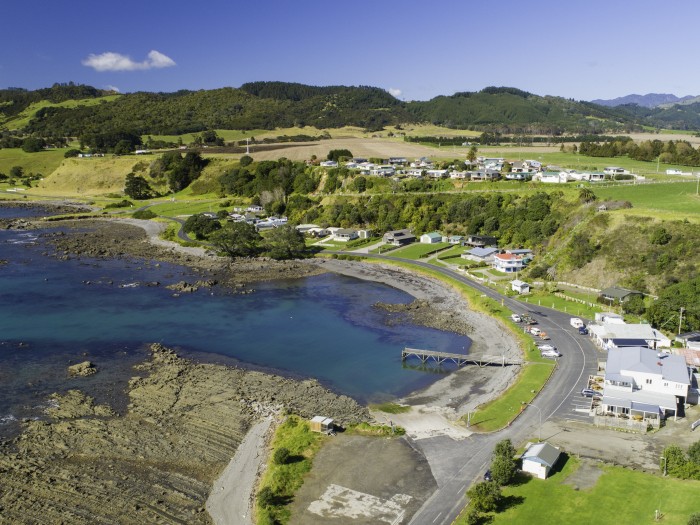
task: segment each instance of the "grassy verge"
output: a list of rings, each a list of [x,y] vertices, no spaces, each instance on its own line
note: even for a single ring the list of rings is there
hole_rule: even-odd
[[[700,490],[700,482],[679,480],[616,467],[602,467],[603,473],[593,487],[579,489],[575,480],[567,481],[576,472],[580,465],[576,458],[568,458],[562,469],[546,480],[528,479],[520,484],[503,488],[504,503],[498,514],[492,515],[494,525],[518,523],[539,523],[547,521],[547,516],[556,516],[555,522],[573,525],[616,525],[622,523],[654,523],[655,511],[660,510],[663,524],[685,525],[691,513],[698,512],[697,495]],[[467,525],[466,511],[455,521],[455,525]]]
[[[471,428],[480,431],[493,431],[503,428],[521,412],[525,403],[531,402],[542,388],[554,370],[554,362],[544,363],[532,363],[524,366],[515,383],[498,398],[477,409],[471,416]]]
[[[396,403],[387,402],[387,403],[369,405],[372,410],[384,412],[384,413],[397,414],[408,412],[412,409],[410,406],[396,404]]]
[[[450,246],[448,243],[438,243],[432,244],[414,243],[406,247],[396,251],[393,255],[415,260],[421,258]]]
[[[364,422],[350,427],[345,431],[351,434],[356,434],[368,436],[375,436],[379,437],[388,436],[400,436],[405,434],[405,429],[399,426],[377,425],[372,425]]]
[[[261,506],[259,497],[257,508],[257,524],[262,525],[283,524],[288,522],[290,518],[290,511],[288,507],[295,493],[302,486],[304,475],[310,471],[313,457],[319,449],[324,439],[323,435],[310,431],[309,423],[295,416],[290,416],[276,431],[272,444],[272,452],[268,466],[258,488],[258,495],[265,493],[271,494],[268,505]],[[286,462],[282,464],[274,463],[275,451],[285,448],[290,453]]]

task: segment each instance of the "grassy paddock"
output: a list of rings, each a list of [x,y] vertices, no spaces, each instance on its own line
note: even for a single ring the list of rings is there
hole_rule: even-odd
[[[448,243],[441,243],[432,244],[414,243],[408,246],[399,249],[392,253],[392,255],[409,259],[417,260],[431,253],[450,246]]]
[[[574,301],[570,301],[556,296],[552,294],[537,292],[529,296],[523,297],[520,296],[516,298],[521,302],[531,305],[543,306],[549,308],[562,312],[568,313],[574,316],[581,316],[590,319],[595,318],[595,313],[603,311],[603,306],[591,307]]]
[[[565,483],[578,470],[579,462],[576,458],[569,457],[562,469],[546,480],[530,479],[521,485],[505,487],[502,493],[511,504],[493,516],[493,525],[519,523],[542,523],[548,517],[556,516],[556,522],[572,525],[585,525],[650,524],[655,523],[655,513],[658,508],[663,517],[661,522],[670,525],[685,525],[690,515],[698,511],[697,496],[700,491],[700,482],[679,480],[616,467],[601,467],[604,472],[593,487],[577,489],[575,480]],[[467,521],[464,512],[454,525],[465,525]]]
[[[295,493],[303,483],[303,477],[311,470],[312,460],[324,440],[324,436],[319,433],[312,432],[307,422],[295,416],[290,416],[276,431],[272,444],[272,450],[266,471],[258,487],[259,491],[266,487],[270,488],[274,496],[272,505],[264,508],[257,504],[257,523],[262,525],[282,523],[288,523],[291,514],[288,505],[292,500]],[[286,448],[290,454],[289,460],[284,464],[276,464],[273,459],[275,450]]]
[[[632,210],[621,210],[614,213],[633,213],[642,211],[645,216],[656,216],[656,212],[676,214],[680,219],[692,215],[700,216],[700,197],[696,193],[698,188],[697,181],[683,183],[676,183],[616,186],[605,188],[592,188],[600,200],[611,200],[630,201],[633,206]]]
[[[27,153],[18,148],[9,148],[5,149],[0,149],[0,173],[10,174],[10,169],[15,166],[21,166],[25,174],[31,173],[36,174],[40,173],[47,176],[59,167],[63,161],[64,157],[65,149],[53,149],[32,153]]]

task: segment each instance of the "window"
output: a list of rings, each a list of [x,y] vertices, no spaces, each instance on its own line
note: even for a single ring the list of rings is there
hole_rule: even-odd
[[[651,383],[652,385],[652,379],[646,379],[646,384],[650,385]]]

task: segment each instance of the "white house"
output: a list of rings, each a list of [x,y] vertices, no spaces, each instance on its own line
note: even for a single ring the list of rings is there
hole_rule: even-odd
[[[624,175],[629,174],[631,173],[627,170],[623,168],[619,167],[607,167],[602,171],[607,175],[611,176],[620,175]]]
[[[449,173],[447,169],[428,169],[427,172],[427,176],[431,178],[436,179],[444,178],[448,177]]]
[[[560,171],[562,172],[555,172],[547,171],[549,172],[544,172],[539,175],[540,182],[545,183],[567,183],[573,179],[568,172]]]
[[[493,268],[498,271],[508,273],[514,273],[520,271],[524,268],[524,256],[507,253],[500,253],[494,255],[493,262]]]
[[[442,242],[442,234],[435,232],[430,232],[432,233],[427,233],[420,236],[420,243],[429,244],[439,243]]]
[[[359,235],[357,231],[353,229],[340,228],[334,232],[333,237],[336,240],[343,242],[350,241],[359,238]]]
[[[601,403],[604,412],[630,417],[640,416],[646,419],[664,418],[669,411],[677,416],[677,407],[684,404],[688,396],[690,385],[690,372],[682,355],[660,354],[648,348],[640,347],[610,349],[607,360],[603,396]]]
[[[522,461],[522,470],[531,474],[541,479],[546,479],[554,466],[560,457],[560,450],[546,442],[530,444],[521,457]]]
[[[337,161],[328,160],[320,162],[320,167],[334,168],[338,166],[338,162]]]
[[[621,348],[629,346],[646,346],[653,349],[665,347],[670,347],[671,342],[669,338],[648,324],[626,324],[617,322],[602,322],[588,325],[589,332],[595,342],[604,350],[610,350],[614,348]]]

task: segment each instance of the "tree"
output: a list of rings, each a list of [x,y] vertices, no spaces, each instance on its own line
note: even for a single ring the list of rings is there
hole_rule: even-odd
[[[478,150],[476,146],[472,145],[468,151],[467,155],[467,159],[471,162],[473,163],[477,158]]]
[[[682,472],[688,460],[684,452],[678,445],[672,444],[665,448],[662,455],[664,459],[662,467],[668,474],[675,476],[681,472]]]
[[[275,495],[271,487],[266,486],[258,493],[257,498],[258,505],[263,508],[269,507],[273,505],[275,500]]]
[[[253,158],[248,155],[244,155],[240,158],[239,162],[241,167],[245,167],[249,165],[253,162]]]
[[[227,224],[219,230],[211,234],[209,241],[221,252],[231,257],[245,257],[257,255],[259,248],[259,244],[262,239],[254,226],[244,222],[236,222]]]
[[[221,225],[218,220],[212,219],[203,214],[197,214],[189,217],[183,226],[184,231],[190,233],[194,233],[196,238],[199,240],[204,240],[212,233],[221,229]]]
[[[700,441],[697,441],[689,447],[687,454],[689,460],[696,464],[700,465]]]
[[[303,235],[292,225],[287,224],[274,229],[268,234],[265,240],[265,254],[271,258],[280,260],[285,259],[292,259],[305,257],[308,252]]]
[[[44,139],[36,137],[27,137],[22,143],[22,150],[28,153],[30,153],[42,151],[46,143]]]
[[[113,153],[117,155],[125,155],[131,153],[135,149],[132,143],[128,140],[121,140],[114,146]]]
[[[492,476],[494,482],[501,486],[508,485],[514,479],[517,472],[517,466],[514,458],[516,451],[510,439],[504,439],[497,443],[494,450],[494,454],[490,469]]]
[[[10,170],[10,177],[13,178],[18,179],[22,177],[24,173],[23,167],[19,166],[12,166]]]
[[[495,457],[505,457],[511,459],[516,455],[516,451],[510,439],[505,439],[498,442],[495,447],[494,452]]]
[[[146,179],[133,173],[129,173],[126,177],[124,192],[128,197],[138,200],[143,200],[151,198],[153,195],[153,191]]]
[[[688,520],[687,525],[700,525],[700,513],[695,513],[690,516]]]
[[[273,458],[274,463],[278,465],[282,465],[286,464],[289,460],[291,455],[289,449],[283,447],[280,448],[276,449],[274,453]]]
[[[366,178],[362,176],[359,176],[354,179],[353,184],[355,189],[358,193],[362,193],[366,191],[367,186],[367,182]]]
[[[341,157],[349,158],[353,157],[352,153],[347,149],[333,149],[335,150],[330,150],[327,156],[327,160],[335,161],[339,161]]]
[[[502,498],[501,490],[497,483],[491,482],[480,482],[473,486],[467,491],[467,495],[473,508],[480,512],[491,512],[496,511]]]
[[[594,201],[598,198],[591,189],[587,188],[582,188],[579,192],[578,198],[581,203],[589,203]]]
[[[78,157],[81,152],[77,149],[73,148],[68,150],[64,153],[64,158],[67,158]]]
[[[646,310],[646,306],[643,297],[639,295],[633,295],[625,301],[622,305],[623,310],[625,313],[629,313],[637,315],[643,315]]]

